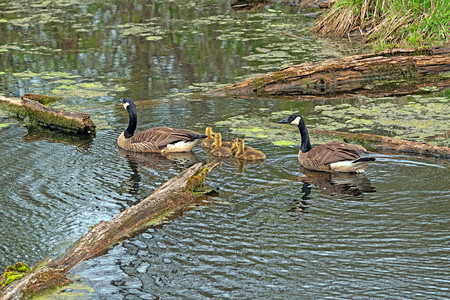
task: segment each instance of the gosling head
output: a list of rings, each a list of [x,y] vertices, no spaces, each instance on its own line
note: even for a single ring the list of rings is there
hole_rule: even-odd
[[[238,139],[237,138],[238,148],[240,151],[244,151],[245,145],[245,143],[243,139]]]
[[[120,101],[125,109],[128,110],[130,108],[135,108],[135,105],[132,99],[128,97],[123,98],[125,99],[120,99]]]
[[[214,135],[214,139],[213,148],[217,147],[221,147],[222,145],[222,138],[221,133],[215,133]]]
[[[231,140],[232,147],[230,148],[233,150],[238,148],[238,140],[239,139],[235,138]]]
[[[300,115],[296,114],[291,114],[290,116],[278,122],[279,123],[283,123],[290,124],[296,126],[298,126],[299,125],[302,118]]]
[[[213,132],[212,127],[206,127],[205,131],[205,135],[210,138],[212,138],[212,136]]]

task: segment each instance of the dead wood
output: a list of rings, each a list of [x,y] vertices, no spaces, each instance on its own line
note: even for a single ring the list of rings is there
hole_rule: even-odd
[[[19,100],[0,96],[0,109],[10,112],[15,116],[28,122],[53,129],[58,129],[69,132],[75,132],[85,134],[91,134],[95,132],[95,126],[89,115],[81,113],[64,111],[64,110],[57,109],[41,104],[39,101],[49,100],[44,97],[35,97],[38,95],[31,94],[30,98],[26,95]]]
[[[108,222],[102,221],[91,229],[86,235],[82,237],[57,258],[53,261],[49,259],[30,273],[23,277],[11,283],[0,295],[0,299],[20,299],[25,295],[32,295],[45,289],[63,285],[69,282],[63,275],[78,262],[106,253],[113,246],[136,233],[156,224],[172,214],[183,210],[197,198],[196,188],[202,186],[207,174],[213,170],[218,164],[207,164],[197,163],[168,181],[138,204],[127,209]]]
[[[427,143],[393,138],[377,135],[362,133],[357,133],[343,132],[320,129],[312,130],[317,134],[326,135],[340,138],[348,142],[353,142],[364,146],[368,149],[400,152],[414,154],[430,156],[441,158],[450,158],[450,147],[432,145]]]
[[[297,99],[304,99],[318,97],[355,96],[355,95],[382,96],[402,95],[421,91],[421,88],[432,86],[439,88],[450,86],[450,46],[427,49],[409,50],[399,49],[375,53],[351,56],[339,59],[328,60],[315,63],[305,63],[289,66],[278,71],[264,75],[216,90],[204,94],[208,96],[229,96],[252,97],[270,96],[279,97],[285,96]]]

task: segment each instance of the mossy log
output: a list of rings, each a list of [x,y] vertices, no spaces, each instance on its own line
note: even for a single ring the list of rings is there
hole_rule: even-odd
[[[187,208],[199,195],[195,188],[202,186],[208,173],[212,171],[218,164],[206,164],[198,163],[185,170],[175,177],[166,182],[149,196],[136,205],[127,209],[108,222],[102,221],[91,229],[86,235],[82,237],[70,247],[64,253],[54,260],[47,260],[35,267],[33,271],[10,284],[0,295],[1,300],[21,298],[69,283],[68,279],[64,275],[68,270],[81,261],[104,254],[113,246],[136,233],[160,222],[167,217],[175,213],[180,212]]]
[[[305,63],[289,66],[278,71],[224,87],[214,91],[206,92],[206,96],[231,96],[250,97],[273,96],[287,96],[298,99],[305,98],[357,95],[382,96],[399,95],[418,92],[427,87],[433,86],[439,88],[450,86],[450,46],[426,49],[412,50],[405,50],[399,49],[377,53],[359,55],[313,63]]]
[[[379,150],[400,152],[430,156],[441,158],[450,158],[450,147],[432,145],[427,143],[393,138],[377,135],[362,133],[357,133],[343,132],[320,129],[312,130],[317,134],[338,137],[348,142],[356,143],[362,145],[368,149],[373,150],[377,149]]]
[[[37,95],[31,94],[31,96],[24,95],[21,99],[16,99],[0,96],[0,109],[10,112],[15,116],[28,122],[53,129],[57,129],[68,132],[73,132],[85,134],[93,134],[95,131],[95,126],[93,122],[87,114],[66,111],[49,107],[40,103],[39,101],[49,101],[49,97],[37,97]]]

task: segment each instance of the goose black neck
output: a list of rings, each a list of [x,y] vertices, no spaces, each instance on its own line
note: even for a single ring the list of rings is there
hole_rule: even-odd
[[[310,143],[309,134],[306,126],[304,122],[303,118],[301,118],[298,126],[301,136],[301,146],[300,148],[303,153],[308,152],[312,148]]]
[[[130,105],[127,110],[129,114],[129,124],[127,128],[124,132],[125,138],[131,138],[134,134],[137,124],[137,115],[136,111],[134,107]]]

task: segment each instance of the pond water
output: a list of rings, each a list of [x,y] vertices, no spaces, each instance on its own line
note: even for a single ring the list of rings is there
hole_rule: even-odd
[[[302,113],[310,127],[378,133],[448,146],[449,118],[448,93],[376,99],[365,98],[306,101],[302,102],[261,99],[254,100],[198,97],[194,93],[278,69],[285,65],[340,57],[361,51],[351,45],[315,37],[308,30],[314,20],[287,6],[271,4],[256,12],[238,13],[231,10],[228,1],[82,1],[54,0],[50,1],[3,1],[0,5],[0,91],[2,95],[16,97],[28,92],[61,95],[65,97],[56,107],[89,113],[98,126],[97,135],[90,140],[29,127],[0,112],[0,223],[0,269],[19,260],[32,265],[47,257],[56,257],[100,220],[109,220],[125,209],[139,202],[160,185],[193,163],[215,161],[197,145],[193,153],[167,159],[153,155],[127,155],[118,151],[115,139],[127,125],[128,117],[118,100],[126,95],[135,99],[139,116],[138,130],[160,125],[192,129],[202,133],[208,125],[228,138],[244,137],[248,144],[266,153],[268,159],[258,164],[244,164],[230,158],[208,176],[208,183],[219,192],[164,225],[152,228],[118,245],[103,256],[78,264],[69,274],[76,284],[59,293],[58,297],[98,299],[185,299],[234,298],[284,299],[295,298],[449,298],[449,176],[447,160],[384,153],[361,175],[332,176],[300,169],[296,156],[300,137],[296,129],[275,123],[292,112]],[[312,143],[325,142],[323,137],[312,135]]]

